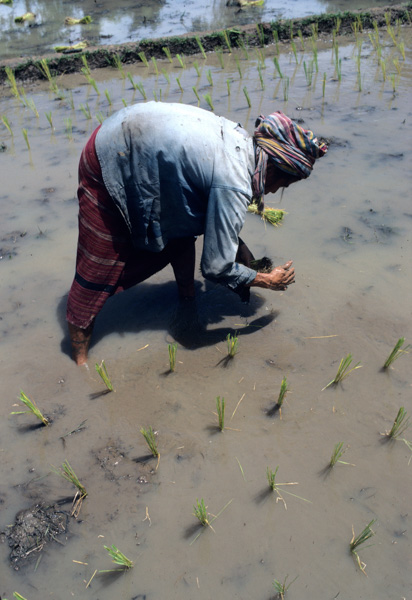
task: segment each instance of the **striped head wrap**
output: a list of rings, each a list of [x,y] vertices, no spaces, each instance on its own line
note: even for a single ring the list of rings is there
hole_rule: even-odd
[[[263,198],[267,163],[269,159],[272,164],[285,173],[298,179],[308,178],[312,170],[315,160],[323,156],[327,150],[326,144],[318,141],[313,132],[302,128],[292,120],[281,112],[277,111],[266,117],[262,115],[256,119],[254,137],[256,156],[256,168],[253,177],[253,185],[254,197],[261,202]]]

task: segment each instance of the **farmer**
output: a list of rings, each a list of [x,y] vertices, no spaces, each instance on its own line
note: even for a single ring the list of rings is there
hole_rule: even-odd
[[[79,231],[75,277],[68,296],[67,316],[73,359],[79,365],[86,363],[95,318],[110,296],[145,280],[169,264],[173,267],[180,299],[192,299],[194,295],[195,238],[203,233],[202,274],[206,279],[222,284],[240,294],[247,288],[253,286],[283,291],[296,280],[291,260],[267,273],[259,273],[248,267],[252,254],[239,238],[248,206],[253,198],[263,210],[263,196],[310,175],[314,162],[328,150],[312,133],[304,130],[280,112],[257,118],[255,134],[251,137],[240,125],[199,108],[185,105],[150,102],[125,108],[111,116],[92,134],[81,155],[79,169]]]

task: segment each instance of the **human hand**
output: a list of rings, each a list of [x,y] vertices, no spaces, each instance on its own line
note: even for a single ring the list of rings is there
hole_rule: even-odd
[[[295,282],[295,269],[292,267],[293,261],[287,261],[284,265],[275,267],[270,273],[258,273],[255,279],[251,284],[251,286],[261,287],[266,289],[277,290],[281,291],[286,290],[289,285]]]

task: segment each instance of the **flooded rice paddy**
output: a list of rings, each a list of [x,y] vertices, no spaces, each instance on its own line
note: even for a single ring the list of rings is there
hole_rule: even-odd
[[[260,5],[240,6],[239,0],[143,0],[138,3],[132,0],[77,0],[69,2],[58,0],[13,0],[12,6],[0,4],[0,57],[5,58],[38,55],[53,51],[54,46],[72,45],[86,39],[91,45],[116,44],[170,36],[179,36],[187,33],[228,28],[255,22],[282,19],[290,19],[329,12],[364,10],[373,7],[400,4],[394,0],[297,0],[288,3],[278,0],[266,0]],[[65,17],[81,19],[87,15],[92,18],[91,24],[70,26],[65,24]],[[35,20],[15,24],[14,18],[24,15],[28,10],[35,15]]]
[[[411,414],[411,355],[404,355],[383,373],[381,367],[399,337],[411,343],[411,241],[412,215],[410,191],[412,40],[410,28],[399,28],[392,39],[385,30],[349,42],[338,39],[338,52],[323,41],[314,47],[296,38],[296,58],[291,48],[274,46],[191,59],[157,61],[158,76],[154,64],[127,66],[134,83],[141,84],[149,100],[198,104],[208,111],[207,94],[216,112],[242,124],[252,133],[255,117],[279,109],[330,141],[330,149],[309,178],[266,200],[268,205],[287,210],[283,225],[275,229],[249,214],[242,235],[256,256],[270,256],[277,265],[293,258],[297,283],[284,293],[254,289],[249,307],[230,292],[197,278],[197,307],[180,314],[171,270],[166,269],[151,280],[111,299],[98,317],[88,368],[77,368],[69,357],[64,315],[67,294],[74,272],[77,229],[76,176],[80,151],[100,119],[129,103],[146,101],[119,69],[93,71],[96,89],[81,75],[57,78],[58,95],[45,84],[25,85],[25,102],[13,97],[8,86],[3,86],[0,109],[12,132],[1,122],[0,280],[1,420],[0,429],[1,501],[0,595],[10,599],[15,590],[29,600],[41,598],[142,599],[274,599],[273,580],[292,582],[287,599],[409,599],[412,586],[411,450],[402,439],[388,442],[386,436],[401,405]],[[5,539],[18,512],[42,502],[47,507],[75,493],[73,486],[50,471],[67,460],[88,491],[77,519],[68,518],[67,531],[38,545],[18,571],[9,562],[10,549]],[[29,415],[13,416],[22,389],[54,422],[40,429]],[[350,539],[373,520],[374,538],[358,551],[366,565],[366,578],[349,552]],[[126,573],[95,573],[115,567],[103,546],[115,544],[135,565]],[[341,359],[350,353],[362,365],[340,384],[321,391],[336,374]],[[142,459],[149,453],[139,428],[151,426],[156,432],[161,461]],[[214,528],[198,526],[192,511],[197,500],[204,499]],[[104,359],[116,391],[107,395],[93,365]],[[268,488],[267,471],[279,468],[275,481],[296,485],[280,487],[285,504]],[[239,353],[225,363],[227,333],[239,334]],[[226,398],[225,432],[217,430],[216,396]],[[343,464],[327,469],[333,449],[338,442],[344,442]],[[289,388],[281,413],[273,410],[284,376]],[[176,372],[169,374],[168,343],[178,341]],[[412,427],[400,437],[412,440]],[[71,511],[67,502],[55,511]]]

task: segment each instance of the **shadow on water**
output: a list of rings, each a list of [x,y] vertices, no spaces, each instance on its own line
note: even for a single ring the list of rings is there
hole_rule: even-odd
[[[177,302],[175,282],[160,283],[143,283],[110,298],[98,316],[92,338],[91,347],[110,334],[117,333],[122,336],[129,333],[139,334],[144,331],[164,331],[182,346],[193,350],[222,342],[230,334],[240,336],[249,335],[270,324],[279,314],[274,312],[254,320],[248,321],[260,309],[264,302],[262,298],[254,296],[250,304],[246,305],[242,304],[236,295],[222,287],[218,286],[198,292],[196,301]],[[57,317],[65,335],[61,343],[62,352],[70,355],[70,344],[66,329],[65,315],[67,296],[63,296],[57,307]],[[206,326],[222,322],[225,317],[237,315],[246,320],[246,326],[235,332],[232,327],[222,327],[208,330]]]

